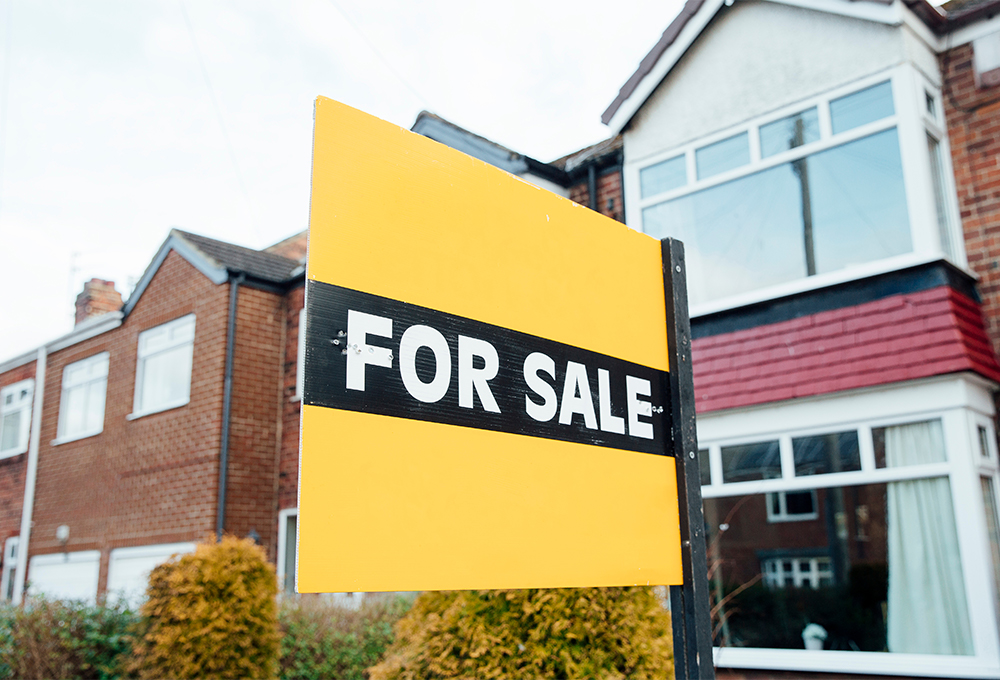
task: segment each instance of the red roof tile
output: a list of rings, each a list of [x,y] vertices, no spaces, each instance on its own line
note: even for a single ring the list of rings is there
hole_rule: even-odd
[[[698,339],[693,342],[693,369],[698,412],[707,412],[889,383],[969,370],[1000,383],[1000,366],[986,335],[979,304],[946,285],[915,293],[898,295],[851,307],[823,312],[778,323]]]

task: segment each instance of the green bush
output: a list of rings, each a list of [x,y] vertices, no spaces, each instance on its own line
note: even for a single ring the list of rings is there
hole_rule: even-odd
[[[0,609],[0,678],[38,679],[47,678],[76,678],[84,680],[103,680],[123,676],[132,641],[130,632],[138,617],[123,606],[96,606],[79,603],[32,599],[22,608],[7,606]]]
[[[372,680],[421,680],[433,678],[567,678],[648,680],[673,678],[672,638],[669,616],[650,587],[536,590],[432,592],[421,594],[408,614],[396,625],[396,638],[384,661],[370,670]]]
[[[301,680],[333,678],[340,680],[362,680],[367,677],[365,670],[379,660],[393,639],[393,626],[412,604],[412,598],[388,597],[367,601],[358,609],[345,608],[322,598],[305,597],[283,601],[280,609],[279,618],[283,635],[281,642],[281,678]]]
[[[277,623],[277,584],[274,569],[267,561],[263,550],[249,539],[225,537],[220,541],[201,543],[194,552],[159,566],[151,572],[146,602],[140,610],[145,620],[137,645],[135,667],[143,678],[274,678],[278,672],[279,634]]]

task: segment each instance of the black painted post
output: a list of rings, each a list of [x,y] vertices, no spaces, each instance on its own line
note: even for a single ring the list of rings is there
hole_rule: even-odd
[[[673,453],[676,462],[683,577],[683,586],[670,586],[670,597],[674,642],[675,674],[678,679],[714,679],[710,601],[707,571],[706,538],[702,502],[695,415],[695,403],[691,357],[691,334],[686,283],[686,268],[683,243],[671,238],[661,240],[668,332],[669,374]]]

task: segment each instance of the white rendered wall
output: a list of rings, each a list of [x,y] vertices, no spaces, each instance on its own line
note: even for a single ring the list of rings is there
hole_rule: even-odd
[[[626,165],[661,152],[903,62],[920,52],[917,38],[904,39],[904,28],[759,0],[739,0],[731,7],[724,7],[635,116],[623,135]],[[921,66],[933,65],[933,55],[924,47]]]

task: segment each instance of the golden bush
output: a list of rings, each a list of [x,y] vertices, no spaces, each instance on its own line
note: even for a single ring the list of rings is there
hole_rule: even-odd
[[[217,542],[211,539],[199,545],[195,551],[159,566],[151,572],[146,601],[141,611],[146,623],[136,647],[135,669],[142,678],[272,678],[277,676],[280,637],[277,618],[277,583],[273,567],[267,561],[264,551],[251,540],[228,536]]]
[[[632,587],[624,588],[600,588],[430,592],[420,595],[410,612],[396,624],[396,639],[381,663],[370,669],[370,680],[421,680],[453,678],[504,679],[583,678],[598,680],[663,680],[674,677],[670,617],[651,588]]]

